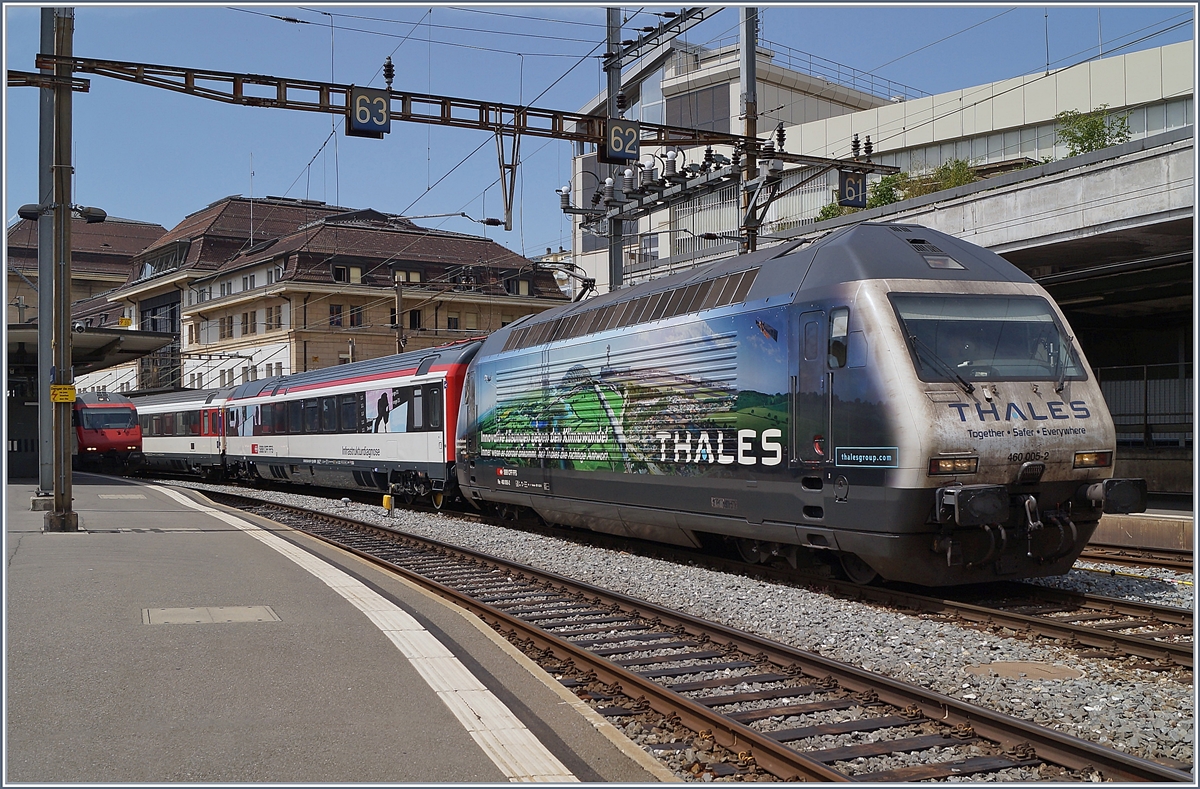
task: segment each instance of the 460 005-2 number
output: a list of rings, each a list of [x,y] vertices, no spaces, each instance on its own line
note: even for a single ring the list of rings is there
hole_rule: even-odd
[[[1008,462],[1013,463],[1018,463],[1032,461],[1047,461],[1051,458],[1049,452],[1032,451],[1034,452],[1024,452],[1010,453],[1008,456]]]

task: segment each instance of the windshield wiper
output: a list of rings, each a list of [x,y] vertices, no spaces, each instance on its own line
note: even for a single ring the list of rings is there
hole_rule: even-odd
[[[1067,375],[1068,365],[1071,357],[1074,353],[1073,336],[1067,335],[1064,343],[1060,344],[1059,363],[1059,373],[1056,381],[1055,388],[1055,393],[1061,393],[1065,387],[1065,380]]]
[[[931,348],[915,334],[908,336],[914,346],[919,345],[928,351],[929,360],[937,364],[943,373],[948,375],[957,381],[967,394],[973,393],[975,386],[961,377],[956,370],[938,356],[935,351]],[[917,355],[919,360],[922,356],[918,351]]]

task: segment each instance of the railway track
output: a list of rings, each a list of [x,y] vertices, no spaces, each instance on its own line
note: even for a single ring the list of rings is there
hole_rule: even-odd
[[[1194,566],[1192,550],[1185,550],[1141,548],[1108,544],[1090,543],[1080,556],[1081,560],[1091,562],[1117,565],[1171,569],[1191,573]]]
[[[783,780],[864,781],[895,782],[980,776],[1019,769],[1022,780],[1192,781],[1190,774],[791,647],[529,567],[349,519],[233,495],[209,493],[215,501],[264,516],[331,542],[407,577],[475,613],[517,643],[609,718],[655,715],[664,727],[690,730],[687,746],[699,754],[691,770],[697,775],[756,777],[766,773]],[[663,742],[662,749],[684,746]]]
[[[801,575],[787,566],[751,565],[743,561],[659,543],[637,543],[638,552],[666,560],[698,563],[725,572],[748,574],[775,582],[803,583],[842,597],[935,616],[967,625],[1035,637],[1051,638],[1087,657],[1112,658],[1130,657],[1144,659],[1134,667],[1156,670],[1194,669],[1194,612],[1187,609],[1061,591],[1030,583],[1015,582],[950,588],[943,594],[931,594],[929,589],[902,585],[865,586],[828,577]],[[631,540],[599,533],[535,526],[527,527],[556,536],[617,549],[630,549]]]

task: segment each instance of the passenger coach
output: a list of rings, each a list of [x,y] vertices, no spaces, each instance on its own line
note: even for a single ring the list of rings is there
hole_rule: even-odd
[[[142,430],[147,469],[178,473],[199,474],[208,478],[219,478],[224,473],[224,451],[223,406],[234,389],[190,390],[137,397],[138,414]]]
[[[455,489],[453,432],[466,366],[479,348],[478,340],[242,384],[224,402],[225,460],[227,471],[239,475],[313,485],[370,489],[399,494],[410,500],[425,496],[438,508]]]

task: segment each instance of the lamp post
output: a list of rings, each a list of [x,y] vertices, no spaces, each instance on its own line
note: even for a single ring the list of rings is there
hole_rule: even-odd
[[[69,62],[55,66],[55,76],[62,80],[54,86],[54,152],[53,175],[54,213],[54,326],[53,353],[55,368],[51,389],[53,409],[54,459],[54,492],[53,511],[45,513],[44,531],[78,531],[78,514],[72,511],[71,442],[71,415],[74,399],[70,310],[71,264],[70,192],[71,184],[72,93],[69,83],[72,73]],[[55,53],[69,60],[73,53],[73,8],[62,8],[55,11]]]

